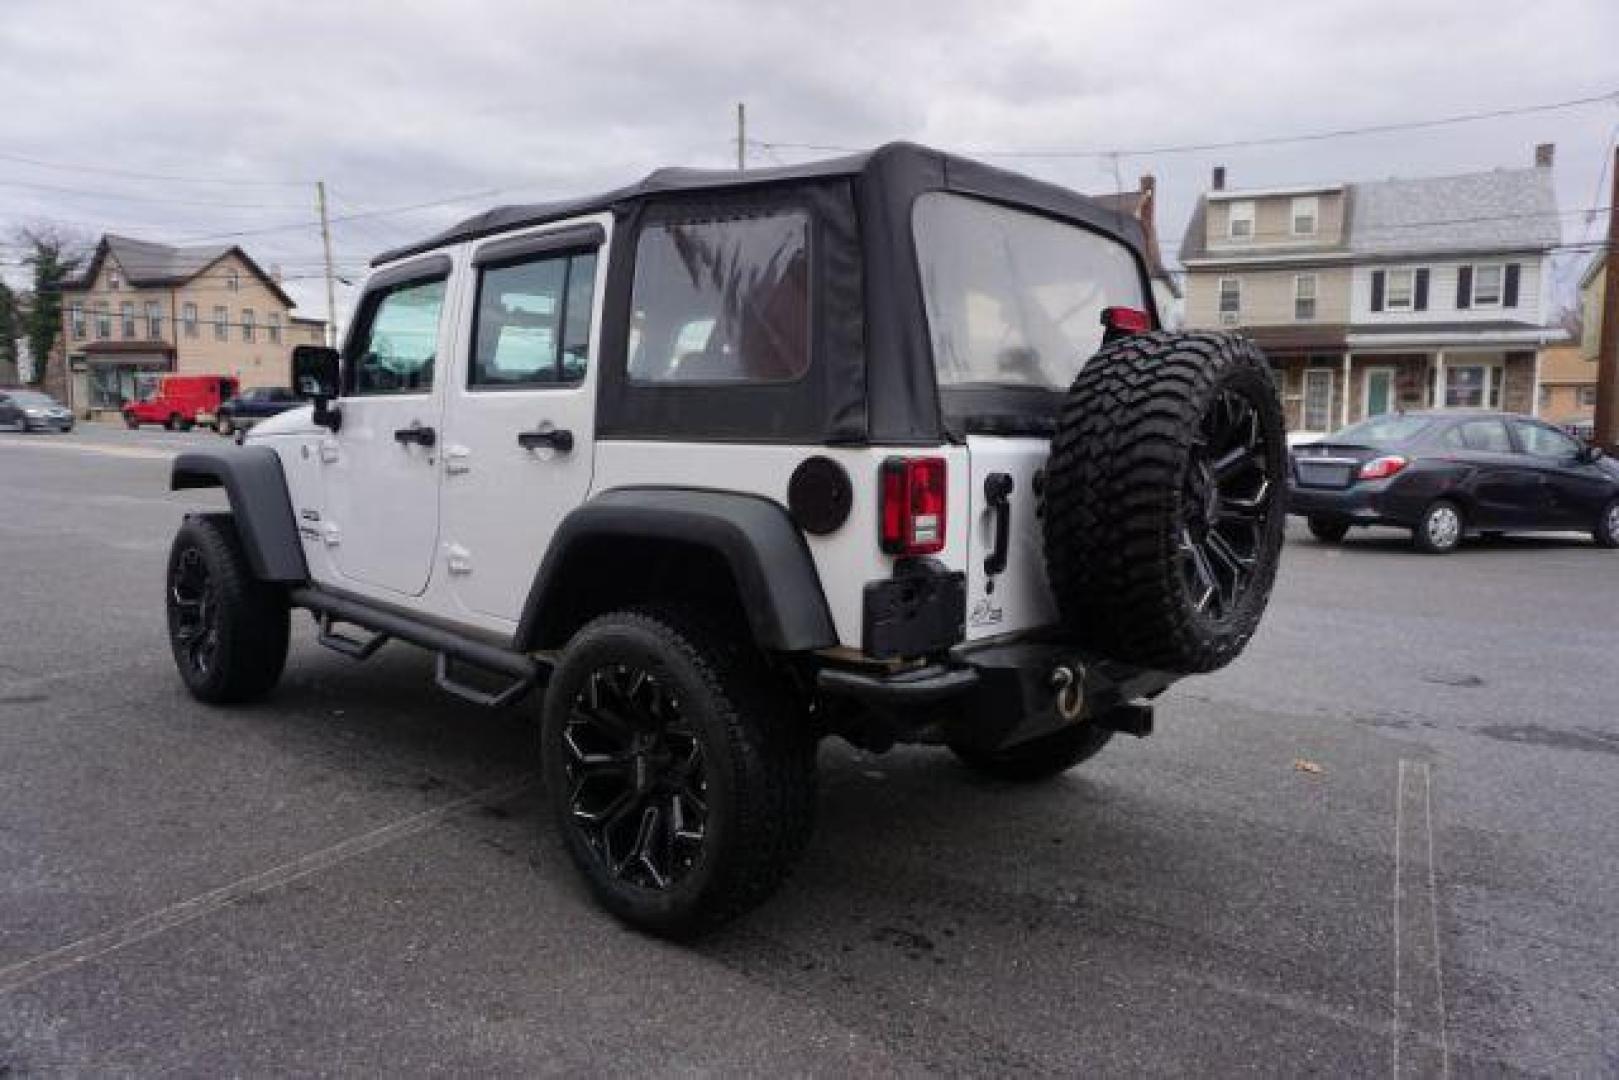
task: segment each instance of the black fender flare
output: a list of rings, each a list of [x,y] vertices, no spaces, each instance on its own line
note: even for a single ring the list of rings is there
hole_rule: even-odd
[[[555,534],[532,584],[514,641],[521,650],[559,647],[574,627],[567,624],[567,605],[559,602],[566,589],[579,587],[578,572],[593,542],[608,539],[663,539],[709,549],[725,563],[734,579],[756,643],[772,651],[797,652],[834,647],[839,641],[808,544],[782,505],[757,495],[677,487],[627,487],[608,490],[569,513]]]
[[[175,457],[171,468],[170,491],[223,486],[228,496],[237,530],[255,577],[265,582],[300,583],[308,580],[308,570],[278,454],[267,447],[229,447],[183,452]]]

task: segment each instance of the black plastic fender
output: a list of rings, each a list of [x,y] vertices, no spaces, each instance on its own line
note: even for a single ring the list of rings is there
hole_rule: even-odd
[[[182,452],[174,459],[171,470],[170,490],[223,487],[227,493],[237,529],[255,576],[264,582],[299,583],[308,580],[308,572],[279,457],[268,447],[228,446],[215,449]]]
[[[572,629],[568,596],[587,585],[592,573],[612,573],[613,567],[590,567],[591,545],[604,539],[670,540],[711,550],[729,567],[757,644],[770,650],[797,652],[833,647],[839,642],[809,547],[783,505],[756,495],[672,487],[630,487],[608,490],[570,513],[557,531],[537,573],[524,608],[515,639],[516,647],[526,650],[560,647]]]

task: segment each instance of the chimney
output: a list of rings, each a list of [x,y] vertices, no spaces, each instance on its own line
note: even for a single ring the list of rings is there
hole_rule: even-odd
[[[1555,143],[1542,143],[1535,146],[1535,167],[1550,168],[1554,165]]]
[[[1212,176],[1212,189],[1216,191],[1223,191],[1225,186],[1226,170],[1224,165],[1218,165],[1213,167]]]

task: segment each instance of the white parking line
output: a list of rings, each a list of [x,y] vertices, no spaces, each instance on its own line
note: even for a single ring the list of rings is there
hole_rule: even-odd
[[[518,779],[497,784],[348,839],[261,872],[138,917],[106,931],[91,935],[0,969],[0,996],[43,978],[77,966],[194,921],[254,895],[258,895],[335,866],[403,838],[421,833],[473,806],[511,798],[529,788],[534,778],[526,775]]]
[[[1394,967],[1392,1076],[1449,1076],[1449,1052],[1438,919],[1438,898],[1432,818],[1431,771],[1428,764],[1401,759],[1398,763],[1394,847]]]

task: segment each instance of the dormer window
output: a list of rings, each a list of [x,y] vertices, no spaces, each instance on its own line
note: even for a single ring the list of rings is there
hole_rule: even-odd
[[[1317,196],[1302,196],[1293,198],[1291,204],[1291,231],[1294,236],[1312,236],[1316,235],[1319,213],[1319,200]]]
[[[1232,201],[1228,208],[1228,237],[1235,239],[1251,239],[1254,234],[1254,224],[1255,204],[1252,200]]]

